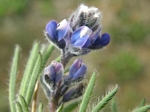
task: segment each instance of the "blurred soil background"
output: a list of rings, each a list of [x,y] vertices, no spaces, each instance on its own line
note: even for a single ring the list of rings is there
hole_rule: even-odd
[[[8,93],[8,84],[10,67],[13,53],[15,45],[19,44],[22,49],[21,52],[21,56],[20,60],[18,80],[17,84],[19,89],[20,82],[22,75],[31,47],[35,40],[41,42],[41,44],[49,44],[45,38],[43,34],[44,29],[47,22],[54,19],[60,22],[63,18],[68,18],[71,13],[80,5],[78,4],[84,3],[89,6],[93,6],[97,7],[102,11],[103,17],[102,22],[103,28],[102,32],[109,32],[111,36],[111,41],[109,45],[102,50],[98,51],[94,51],[85,56],[81,56],[78,58],[84,59],[84,63],[88,65],[88,79],[94,70],[97,70],[99,75],[97,81],[93,96],[93,101],[97,102],[97,98],[94,96],[102,96],[111,87],[116,84],[118,84],[120,88],[116,96],[118,108],[118,111],[123,112],[130,111],[138,105],[143,98],[147,98],[146,99],[147,104],[150,104],[150,37],[150,1],[148,0],[81,0],[35,0],[1,0],[0,3],[0,97],[1,95],[0,104],[0,112],[9,112]],[[45,106],[45,112],[48,112],[48,107],[47,100],[42,90],[40,88],[39,97],[40,101],[44,102]],[[47,65],[60,54],[56,49],[55,51],[47,64]],[[110,112],[110,102],[104,109],[105,112]],[[72,62],[75,58],[70,61]]]

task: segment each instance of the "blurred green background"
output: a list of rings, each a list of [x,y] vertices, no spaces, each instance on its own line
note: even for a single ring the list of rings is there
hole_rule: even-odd
[[[84,59],[84,63],[88,64],[89,72],[88,71],[89,77],[93,70],[97,70],[99,74],[96,86],[93,97],[93,101],[97,101],[97,97],[96,99],[95,96],[101,96],[113,85],[118,84],[120,87],[119,91],[116,96],[118,105],[121,112],[126,112],[136,107],[142,99],[142,98],[146,98],[148,104],[150,104],[150,38],[150,32],[149,34],[150,26],[150,1],[148,0],[83,0],[35,0],[0,0],[0,66],[0,97],[1,95],[0,104],[0,112],[9,112],[8,93],[9,74],[11,61],[15,45],[15,44],[19,44],[22,48],[21,53],[21,62],[19,66],[18,88],[19,88],[20,82],[22,76],[23,70],[27,60],[32,44],[35,40],[39,41],[45,44],[49,44],[45,38],[43,34],[44,29],[47,22],[53,19],[60,21],[65,18],[66,18],[76,9],[79,4],[84,3],[89,6],[93,6],[97,7],[102,11],[103,17],[102,22],[103,28],[103,32],[109,32],[111,36],[111,41],[109,45],[102,50],[98,51],[94,51],[85,56],[78,57]],[[47,112],[48,108],[47,100],[40,88],[39,97],[40,101],[44,102],[45,106],[45,112]],[[53,55],[54,57],[50,58],[49,62],[53,59],[60,54],[57,49]],[[107,105],[104,111],[110,111],[109,105]],[[76,58],[74,58],[70,61],[72,61]]]

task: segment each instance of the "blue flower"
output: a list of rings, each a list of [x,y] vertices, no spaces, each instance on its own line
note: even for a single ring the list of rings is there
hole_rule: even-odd
[[[110,35],[107,33],[103,33],[105,34],[100,35],[100,29],[95,32],[94,32],[89,28],[86,26],[82,26],[80,27],[76,30],[73,33],[71,37],[71,42],[68,48],[71,53],[77,55],[88,54],[86,53],[90,52],[90,50],[103,48],[104,46],[108,45],[108,44],[110,41]]]
[[[66,45],[66,43],[64,39],[64,37],[68,35],[69,31],[68,33],[69,29],[69,24],[68,23],[65,19],[58,24],[55,20],[51,20],[51,21],[47,23],[45,30],[45,34],[48,39],[49,40],[55,44],[55,45],[61,49],[64,49]]]
[[[62,64],[60,62],[52,61],[50,65],[44,69],[44,72],[42,76],[41,77],[41,83],[45,93],[48,99],[52,101],[56,100],[57,104],[55,105],[58,105],[62,102],[66,102],[72,99],[74,99],[82,95],[83,93],[83,89],[84,89],[86,84],[81,82],[82,83],[78,83],[82,80],[83,80],[86,74],[87,68],[83,63],[81,59],[76,59],[72,65],[71,66],[68,75],[64,75],[64,68]],[[76,87],[70,88],[72,83],[73,84],[76,83]],[[62,99],[60,100],[59,99],[62,97]],[[60,103],[58,102],[60,101]]]
[[[91,50],[95,50],[100,49],[104,47],[109,44],[110,40],[110,35],[107,33],[101,34],[102,26],[99,22],[100,22],[102,16],[100,11],[95,7],[88,7],[82,4],[79,7],[76,11],[72,13],[68,20],[65,19],[58,24],[55,20],[50,21],[46,26],[45,34],[48,39],[49,40],[60,49],[61,49],[62,56],[61,61],[64,66],[65,66],[72,57],[75,56],[83,55],[89,53]]]
[[[73,64],[72,64],[70,68],[69,73],[64,76],[64,82],[66,85],[70,85],[72,83],[78,82],[84,79],[85,75],[86,75],[87,69],[86,65],[83,63],[81,59],[76,59]]]
[[[66,53],[70,53],[74,55],[81,55],[86,54],[92,50],[94,49],[98,49],[102,48],[107,45],[110,41],[110,35],[107,33],[101,34],[102,25],[98,22],[101,20],[101,12],[97,9],[99,8],[92,7],[88,7],[82,4],[79,7],[70,17],[68,21],[65,19],[58,24],[55,20],[50,21],[46,26],[46,29],[45,34],[49,40],[53,42],[57,46],[64,51],[64,55],[66,55]]]
[[[72,29],[73,33],[72,32],[70,44],[68,48],[71,53],[75,55],[81,55],[86,54],[92,50],[97,49],[103,48],[105,46],[110,42],[110,35],[107,33],[101,34],[102,25],[99,23],[101,19],[102,15],[98,8],[94,7],[88,7],[83,4],[81,4],[78,8],[70,17],[68,21],[71,29]]]
[[[53,61],[49,66],[44,69],[44,74],[42,79],[41,79],[43,84],[44,84],[47,89],[51,91],[54,91],[59,83],[60,83],[62,79],[63,73],[64,72],[62,64],[57,62]]]

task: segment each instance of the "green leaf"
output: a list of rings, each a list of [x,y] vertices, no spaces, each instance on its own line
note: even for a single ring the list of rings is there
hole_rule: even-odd
[[[81,100],[77,101],[76,101],[63,108],[62,112],[67,112],[69,109],[69,112],[72,112],[81,102]]]
[[[38,112],[43,112],[44,105],[40,102],[39,106],[38,107]]]
[[[34,91],[35,86],[37,81],[40,74],[41,67],[42,61],[42,57],[40,53],[39,52],[38,58],[34,67],[33,71],[31,75],[29,84],[28,85],[28,89],[26,90],[27,94],[25,100],[26,98],[27,104],[30,104]]]
[[[61,56],[57,57],[55,60],[58,62],[60,62],[61,58]]]
[[[56,112],[62,112],[63,107],[63,103],[61,103],[61,104],[58,108]],[[70,110],[69,109],[69,111],[70,111]]]
[[[11,112],[17,112],[15,110],[15,106],[14,102],[15,98],[15,92],[16,84],[17,74],[19,61],[20,53],[20,49],[18,45],[16,45],[13,58],[11,68],[10,74],[9,89],[9,101]]]
[[[55,46],[54,48],[54,45],[49,45],[49,46],[43,54],[42,57],[42,61],[41,72],[43,70],[46,63],[49,58],[54,50]]]
[[[118,90],[118,86],[116,84],[116,87],[103,98],[102,99],[94,108],[92,111],[93,112],[97,112],[103,108],[109,101],[110,100],[112,99],[115,94],[116,94]]]
[[[133,111],[134,112],[145,112],[150,109],[150,105],[146,105],[146,106],[141,107]]]
[[[16,106],[16,112],[23,112],[21,104],[17,101],[15,102]]]
[[[68,72],[70,68],[69,67],[65,69],[64,73],[67,73]]]
[[[79,111],[80,112],[85,112],[87,108],[89,102],[92,92],[93,89],[95,84],[96,78],[96,74],[95,71],[92,75],[92,76],[88,85],[84,94],[83,99],[80,106]]]
[[[42,44],[40,50],[41,54],[43,55],[45,52],[47,47],[45,46],[47,45]]]
[[[23,112],[29,112],[28,106],[27,103],[22,95],[19,96],[19,97],[21,104]]]
[[[145,105],[146,101],[146,100],[147,99],[143,98],[138,107],[139,108]]]
[[[19,94],[25,97],[26,99],[26,92],[28,88],[30,82],[31,76],[31,75],[33,71],[34,66],[37,60],[39,49],[39,43],[35,42],[33,45],[30,55],[28,59],[28,60],[23,76],[23,80],[22,78],[20,89]]]
[[[117,110],[116,99],[114,97],[111,102],[111,111],[113,112],[117,112]]]

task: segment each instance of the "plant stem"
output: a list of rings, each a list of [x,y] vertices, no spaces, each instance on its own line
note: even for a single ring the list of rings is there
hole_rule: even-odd
[[[64,67],[64,69],[66,65],[73,56],[74,55],[68,52],[69,53],[64,53],[63,51],[63,55],[61,57],[61,62]]]
[[[49,102],[50,108],[50,112],[56,112],[56,105],[55,101],[51,101]]]
[[[30,112],[36,112],[36,107],[37,95],[39,87],[39,82],[37,80],[35,87],[33,98],[32,105],[32,111]]]

